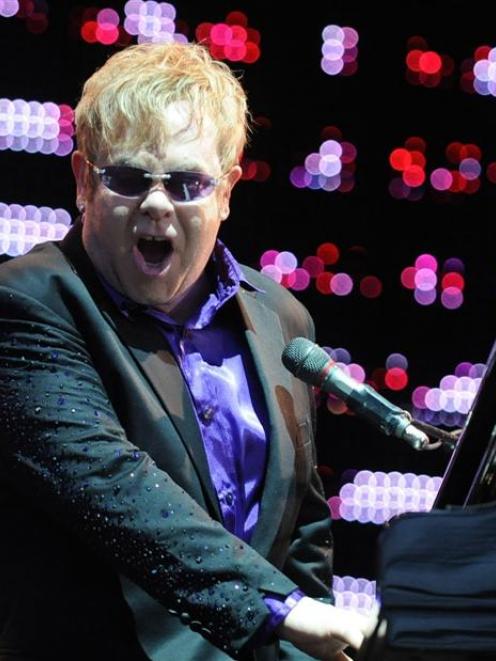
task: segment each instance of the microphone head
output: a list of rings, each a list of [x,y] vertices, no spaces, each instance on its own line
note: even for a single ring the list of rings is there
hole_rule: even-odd
[[[319,346],[306,338],[298,337],[290,341],[285,348],[282,354],[282,361],[285,367],[297,377],[306,382],[316,386],[320,386],[322,381],[322,372],[330,359],[329,355]]]

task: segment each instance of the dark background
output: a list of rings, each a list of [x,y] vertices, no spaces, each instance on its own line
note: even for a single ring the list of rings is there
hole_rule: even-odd
[[[286,5],[267,2],[191,2],[176,1],[177,17],[189,24],[191,39],[199,22],[222,22],[230,10],[241,10],[248,16],[249,26],[261,31],[261,58],[252,65],[235,64],[234,68],[242,73],[254,116],[268,117],[272,128],[256,128],[247,156],[269,162],[272,173],[266,183],[242,182],[235,192],[230,220],[223,227],[222,236],[240,260],[257,268],[260,255],[269,248],[293,251],[301,262],[324,242],[335,242],[343,252],[338,268],[354,276],[372,274],[383,280],[383,296],[369,301],[355,291],[348,297],[324,296],[313,289],[295,294],[307,305],[315,320],[320,344],[346,347],[369,374],[395,350],[408,356],[410,386],[400,393],[385,392],[393,402],[409,408],[412,389],[421,384],[433,387],[461,361],[485,362],[494,336],[495,247],[494,212],[496,188],[483,174],[479,193],[438,199],[428,189],[420,202],[398,201],[389,196],[388,185],[393,175],[388,163],[389,152],[414,134],[427,140],[427,171],[447,165],[444,149],[452,141],[470,142],[481,146],[483,168],[496,159],[496,99],[460,91],[460,66],[481,44],[496,45],[496,34],[487,3],[452,0],[367,3],[353,0]],[[0,41],[3,53],[0,92],[2,97],[65,103],[75,107],[83,82],[116,48],[89,44],[71,35],[70,26],[75,3],[63,0],[48,2],[49,28],[42,34],[30,34],[23,20],[0,18]],[[334,417],[322,406],[319,412],[319,454],[327,496],[335,495],[353,468],[442,475],[449,452],[418,453],[347,415]],[[0,200],[4,202],[66,208],[76,214],[69,158],[1,151]],[[358,147],[356,185],[351,193],[296,190],[289,182],[289,171],[320,145],[322,128],[337,125],[346,139]],[[447,310],[438,303],[422,308],[400,284],[399,273],[424,251],[434,254],[441,263],[452,255],[462,259],[466,267],[465,302],[459,310]],[[338,521],[335,525],[337,542],[336,574],[375,577],[375,542],[379,527]],[[404,77],[408,37],[422,35],[431,49],[454,58],[455,71],[443,87],[432,89],[410,85]],[[321,31],[328,23],[354,27],[360,35],[357,73],[350,77],[324,75],[320,67]],[[91,6],[117,8],[123,20],[124,2],[94,1]]]

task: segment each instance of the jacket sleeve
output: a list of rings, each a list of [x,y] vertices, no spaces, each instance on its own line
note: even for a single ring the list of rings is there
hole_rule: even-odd
[[[31,506],[46,511],[56,524],[69,530],[117,571],[125,574],[166,607],[188,615],[190,626],[235,659],[246,648],[269,614],[262,598],[266,592],[285,596],[298,587],[252,549],[211,519],[204,510],[142,451],[129,442],[108,399],[103,385],[77,329],[67,320],[39,301],[12,288],[0,287],[0,479],[29,499]],[[302,545],[316,548],[308,515],[303,513],[290,564],[297,577]],[[314,562],[312,553],[306,552],[309,562]]]

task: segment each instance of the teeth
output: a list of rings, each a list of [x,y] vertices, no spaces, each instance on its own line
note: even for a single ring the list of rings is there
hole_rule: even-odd
[[[160,241],[164,242],[168,240],[164,237],[155,236],[149,235],[143,235],[141,238],[145,240],[154,241]]]

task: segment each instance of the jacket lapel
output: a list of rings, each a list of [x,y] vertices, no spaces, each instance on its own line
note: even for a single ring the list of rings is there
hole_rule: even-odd
[[[149,381],[162,405],[169,415],[196,471],[204,490],[204,496],[212,509],[221,521],[221,516],[216,493],[212,483],[207,459],[199,426],[196,422],[196,412],[188,389],[185,384],[182,374],[172,353],[168,350],[166,341],[158,327],[149,319],[131,322],[122,315],[112,316],[117,332],[129,350],[143,374]]]
[[[255,368],[261,383],[267,407],[269,423],[269,452],[259,518],[250,544],[263,555],[267,555],[273,544],[288,501],[288,491],[292,482],[294,471],[294,448],[290,426],[294,419],[291,394],[291,375],[282,365],[281,354],[285,341],[279,319],[275,313],[264,305],[259,299],[260,294],[241,288],[237,296],[246,326],[246,338],[253,357]]]
[[[62,242],[63,251],[70,260],[74,268],[90,291],[103,316],[127,348],[141,373],[149,383],[173,423],[193,465],[203,489],[203,494],[211,510],[221,521],[221,516],[216,493],[211,480],[207,459],[199,427],[196,423],[196,415],[189,391],[185,384],[180,370],[171,352],[167,350],[167,343],[157,325],[150,319],[142,315],[133,319],[122,314],[104,290],[82,245],[81,238],[80,224],[76,223]],[[164,446],[160,438],[148,440],[144,449],[150,451],[155,460],[163,454]]]

